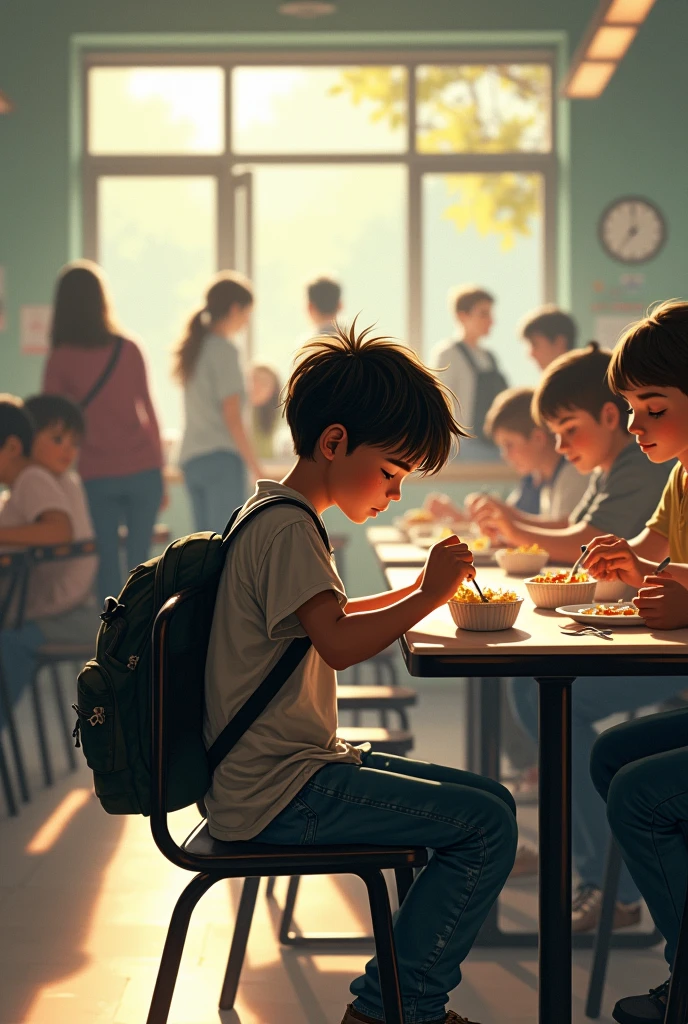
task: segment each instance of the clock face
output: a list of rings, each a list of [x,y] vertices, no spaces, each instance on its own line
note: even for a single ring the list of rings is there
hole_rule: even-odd
[[[666,239],[666,225],[660,210],[647,200],[639,197],[626,197],[618,200],[608,206],[601,215],[599,223],[599,238],[604,249],[614,258],[624,263],[633,264],[641,263],[651,259],[660,251]]]

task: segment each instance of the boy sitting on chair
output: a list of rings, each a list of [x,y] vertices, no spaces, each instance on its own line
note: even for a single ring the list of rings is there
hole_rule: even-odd
[[[70,401],[59,396],[43,395],[28,399],[26,403],[9,394],[0,397],[0,481],[7,489],[0,499],[0,548],[14,549],[65,544],[93,538],[93,529],[81,481],[71,469],[84,428],[81,410]],[[93,637],[98,621],[92,589],[97,566],[96,554],[33,566],[29,577],[24,622],[19,628],[5,628],[0,634],[0,655],[11,699],[16,701],[31,680],[38,648],[45,643],[81,643]]]
[[[446,1007],[448,993],[462,980],[460,967],[513,865],[517,835],[513,797],[497,782],[462,771],[354,748],[337,738],[336,672],[376,655],[450,597],[461,582],[474,576],[471,551],[455,535],[434,545],[416,582],[403,590],[350,600],[309,514],[294,506],[275,506],[246,527],[236,541],[219,586],[207,659],[205,740],[208,747],[295,637],[308,635],[313,645],[281,690],[216,771],[206,801],[210,834],[221,840],[249,840],[286,845],[406,843],[433,848],[435,854],[416,879],[397,916],[394,928],[405,1020],[433,1024],[465,1021]],[[369,338],[352,327],[350,333],[312,340],[303,348],[287,387],[285,410],[298,459],[282,482],[261,480],[245,508],[270,495],[292,496],[318,513],[337,506],[352,522],[363,523],[399,499],[402,482],[411,472],[436,472],[447,462],[453,441],[466,435],[453,416],[450,394],[408,347],[384,338]],[[344,1024],[382,1021],[384,1016],[375,958],[350,986],[356,1000],[346,1009]]]

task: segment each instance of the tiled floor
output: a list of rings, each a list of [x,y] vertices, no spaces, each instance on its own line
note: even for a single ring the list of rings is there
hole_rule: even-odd
[[[62,774],[52,791],[40,787],[37,764],[31,765],[35,798],[15,820],[0,817],[0,1024],[144,1024],[172,905],[190,876],[168,864],[153,846],[146,819],[108,817],[90,795],[45,852],[30,854],[25,851],[46,820],[74,789],[90,790],[90,775],[83,766],[75,777]],[[204,1024],[220,1020],[237,1024],[338,1024],[348,998],[348,984],[367,960],[365,955],[315,955],[280,948],[276,940],[278,906],[260,893],[236,1010],[220,1014],[217,1005],[240,883],[220,883],[202,899],[193,917],[169,1024]],[[537,967],[534,951],[476,950],[466,964],[463,982],[449,1005],[481,1024],[530,1024],[536,1020]],[[460,766],[463,761],[463,695],[460,684],[418,682],[422,697],[413,717],[417,755]],[[309,878],[302,883],[297,917],[308,929],[368,929],[363,886],[355,879]],[[646,952],[612,954],[602,1018],[605,1023],[615,998],[660,983],[666,974],[659,946]],[[504,927],[534,926],[536,906],[533,884],[508,885],[501,904]],[[574,954],[574,1021],[582,1024],[590,954]],[[181,837],[196,823],[197,813],[192,809],[174,815],[174,832]],[[528,807],[521,814],[521,833],[533,839],[535,813]],[[285,882],[277,882],[276,899],[281,903]]]

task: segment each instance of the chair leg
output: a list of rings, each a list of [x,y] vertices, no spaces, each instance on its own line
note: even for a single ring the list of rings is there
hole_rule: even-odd
[[[675,958],[674,961],[665,1017],[665,1024],[684,1024],[688,1017],[688,893],[687,891]]]
[[[403,1009],[393,932],[392,916],[386,884],[382,872],[378,869],[362,875],[368,890],[376,952],[376,956],[385,1024],[404,1024]]]
[[[72,736],[72,730],[68,722],[63,689],[58,666],[52,663],[50,670],[51,682],[66,754],[69,771],[74,773],[77,769],[77,763]]]
[[[244,881],[226,970],[220,998],[219,1006],[221,1010],[228,1010],[233,1009],[248,941],[260,881],[260,877],[248,877]]]
[[[399,906],[401,907],[414,881],[414,868],[410,867],[395,868],[395,875]]]
[[[266,894],[267,898],[272,898],[274,894],[274,891],[276,879],[275,876],[270,876],[267,881]]]
[[[294,940],[290,933],[300,881],[300,875],[294,875],[289,878],[288,889],[279,932],[279,941],[283,944],[290,944]]]
[[[4,792],[9,816],[13,817],[18,815],[18,810],[13,790],[1,736],[0,737],[0,778]]]
[[[614,912],[622,863],[620,851],[613,837],[609,844],[603,889],[603,895],[599,921],[596,932],[591,971],[585,1009],[585,1013],[588,1018],[595,1019],[599,1018],[604,988],[613,927]]]
[[[146,1024],[166,1024],[168,1017],[191,914],[202,895],[221,877],[200,873],[194,877],[181,894],[173,911],[160,963]]]
[[[14,761],[21,800],[25,803],[30,802],[31,797],[29,792],[23,755],[13,711],[1,665],[0,666],[0,703],[7,728],[12,754]]]
[[[45,785],[49,788],[53,783],[53,775],[48,746],[47,739],[38,683],[38,678],[39,672],[34,674],[31,684],[31,688],[35,723]]]

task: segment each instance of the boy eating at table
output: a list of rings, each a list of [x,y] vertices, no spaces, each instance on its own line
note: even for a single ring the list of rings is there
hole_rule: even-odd
[[[617,578],[641,588],[634,602],[648,625],[655,630],[688,627],[688,527],[686,523],[688,454],[688,302],[664,302],[626,332],[614,353],[609,371],[610,386],[626,400],[631,410],[629,429],[647,458],[656,465],[677,459],[657,509],[639,535],[628,541],[613,535],[598,536],[590,546],[585,565],[601,578]],[[607,805],[608,820],[632,876],[648,906],[654,922],[666,940],[665,957],[671,970],[674,961],[688,880],[688,709],[680,709],[627,722],[602,734],[593,747],[590,770],[595,787]],[[669,983],[669,978],[648,993],[618,1000],[612,1015],[621,1024],[660,1024],[664,1019]],[[654,566],[668,555],[672,559],[667,571],[660,576],[653,575]],[[686,680],[675,678],[676,689],[686,686]]]
[[[633,537],[641,531],[657,505],[671,467],[647,460],[626,427],[628,402],[606,383],[611,354],[595,344],[568,353],[551,362],[534,394],[532,416],[555,434],[557,450],[582,473],[591,472],[590,486],[567,523],[538,525],[515,521],[499,506],[483,520],[514,544],[537,542],[550,553],[550,563],[572,565],[580,554],[580,546],[613,529],[621,537]],[[610,837],[603,807],[590,780],[589,758],[596,736],[595,723],[614,713],[628,712],[672,697],[684,687],[669,676],[662,679],[578,678],[572,692],[572,839],[573,861],[579,880],[572,911],[573,932],[593,931],[599,919],[606,853]],[[535,741],[537,737],[537,686],[532,679],[514,679],[510,686],[510,702],[521,724]],[[619,899],[615,913],[615,927],[630,927],[640,919],[639,892],[626,871],[619,885]],[[517,853],[514,876],[536,874],[539,860],[536,851],[524,843]]]
[[[218,768],[206,798],[210,834],[218,839],[284,844],[411,844],[435,850],[427,866],[419,873],[396,918],[394,929],[405,1020],[434,1024],[460,1024],[465,1019],[445,1007],[449,992],[461,981],[461,965],[512,867],[516,845],[515,805],[510,794],[496,782],[462,771],[354,748],[337,738],[336,672],[375,655],[452,596],[461,581],[474,577],[471,551],[454,536],[435,544],[416,583],[400,591],[350,600],[311,517],[337,506],[352,522],[363,523],[400,499],[402,482],[412,471],[435,472],[447,462],[453,442],[466,434],[452,414],[451,395],[408,347],[384,338],[368,338],[352,326],[350,333],[314,339],[302,349],[287,387],[285,410],[298,460],[282,482],[260,480],[245,509],[269,495],[291,497],[308,508],[280,505],[267,509],[240,533],[224,568],[216,602],[206,668],[206,742],[209,746],[295,637],[310,637],[312,646],[281,690]],[[346,1009],[344,1024],[385,1020],[375,958],[350,986],[356,1000]]]

